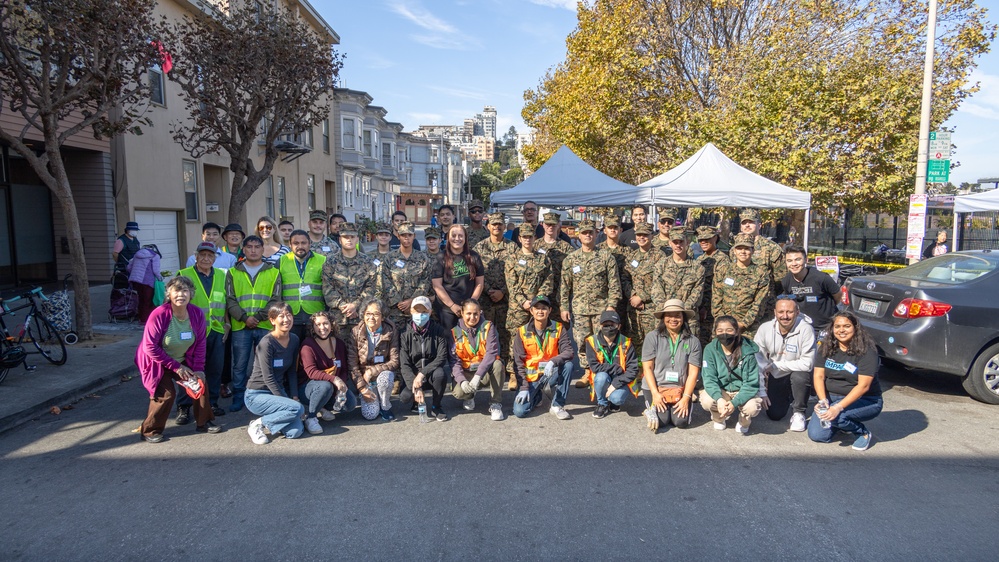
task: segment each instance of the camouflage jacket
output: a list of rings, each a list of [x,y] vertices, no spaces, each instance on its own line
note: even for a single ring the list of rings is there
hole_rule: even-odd
[[[346,258],[342,252],[328,257],[323,267],[322,280],[322,287],[324,299],[332,314],[337,325],[356,324],[362,311],[358,310],[358,318],[345,319],[339,307],[344,304],[353,304],[359,308],[363,300],[370,297],[378,297],[378,285],[381,271],[368,255],[359,252],[352,258]],[[382,283],[387,286],[390,281]]]
[[[611,253],[615,260],[620,281],[623,299],[628,299],[632,295],[633,287],[633,283],[630,272],[626,266],[631,257],[633,250],[626,246],[619,246],[611,248],[607,245],[606,240],[597,245],[597,248],[605,250]]]
[[[525,301],[529,301],[539,295],[552,296],[554,274],[551,259],[548,255],[536,252],[530,255],[526,255],[519,251],[510,256],[505,265],[505,276],[510,305],[520,309]]]
[[[582,315],[598,315],[608,308],[616,307],[622,296],[615,258],[608,251],[597,249],[589,252],[579,249],[566,256],[562,263],[560,305],[562,311],[569,311]]]
[[[655,277],[652,290],[652,298],[657,307],[662,306],[668,299],[680,299],[688,309],[697,310],[702,300],[704,278],[705,274],[704,269],[701,264],[688,257],[684,262],[678,263],[674,260],[672,252],[662,260],[657,263]]]
[[[645,312],[654,310],[652,294],[655,283],[657,264],[668,257],[661,251],[653,247],[646,252],[639,249],[631,251],[630,259],[626,265],[632,284],[632,291],[631,296],[639,296],[645,305]]]
[[[470,226],[467,229],[467,237],[468,247],[474,249],[481,241],[489,238],[490,236],[489,230],[484,225],[481,229],[477,229]],[[488,278],[487,280],[487,287],[488,285]]]
[[[545,242],[544,238],[537,238],[533,244],[533,250],[538,251],[543,251],[550,259],[553,272],[553,285],[551,297],[553,304],[558,305],[560,297],[561,287],[561,279],[562,263],[566,256],[576,250],[569,243],[559,239],[552,243]]]
[[[313,252],[320,255],[323,255],[328,257],[340,252],[340,247],[339,243],[335,241],[327,235],[325,234],[319,242],[312,242],[310,236],[310,247]]]
[[[752,263],[747,267],[741,267],[734,261],[723,266],[716,264],[714,273],[712,293],[712,314],[715,319],[723,315],[734,316],[746,329],[754,330],[763,317],[761,307],[767,297],[769,289],[769,275],[765,265]]]
[[[419,296],[428,296],[432,295],[431,281],[432,261],[425,252],[413,250],[408,259],[398,249],[392,251],[383,258],[381,266],[383,282],[387,283],[383,290],[383,298],[390,308],[395,308],[398,303]]]
[[[518,251],[518,245],[511,241],[504,238],[499,244],[494,244],[488,238],[479,242],[474,249],[480,256],[485,269],[483,294],[481,300],[485,305],[493,302],[488,296],[488,291],[497,289],[504,292],[504,299],[499,302],[505,301],[509,295],[505,275],[505,262]]]
[[[713,255],[701,254],[696,260],[704,269],[704,277],[703,292],[701,308],[706,308],[710,310],[712,303],[713,275],[716,269],[724,268],[731,263],[729,255],[717,249]]]

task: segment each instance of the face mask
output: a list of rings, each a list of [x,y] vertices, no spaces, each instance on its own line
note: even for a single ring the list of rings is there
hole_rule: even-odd
[[[602,335],[609,341],[617,340],[616,339],[619,333],[619,328],[614,326],[602,326],[601,331]]]
[[[134,237],[136,236],[138,231],[134,230],[127,230],[126,233],[130,236]]]
[[[717,336],[717,338],[722,345],[729,347],[736,341],[737,336],[734,334],[722,334]]]
[[[412,320],[418,327],[422,327],[426,325],[429,320],[430,314],[428,313],[412,313]]]

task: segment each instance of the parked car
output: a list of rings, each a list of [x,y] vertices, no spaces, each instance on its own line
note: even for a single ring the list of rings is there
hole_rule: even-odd
[[[999,251],[980,250],[950,253],[928,259],[884,275],[854,277],[843,283],[842,302],[858,316],[874,338],[882,356],[908,367],[931,370],[961,376],[965,390],[974,398],[990,404],[999,404]]]

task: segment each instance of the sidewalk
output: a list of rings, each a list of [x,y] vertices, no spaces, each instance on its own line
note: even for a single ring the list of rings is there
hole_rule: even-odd
[[[26,371],[23,366],[14,367],[0,386],[0,433],[43,415],[48,415],[53,406],[63,407],[91,394],[119,383],[123,376],[135,376],[134,353],[142,334],[142,325],[138,323],[126,324],[108,323],[107,313],[111,285],[101,285],[90,289],[94,328],[99,337],[93,342],[82,342],[66,347],[67,361],[63,366],[53,366],[39,355],[28,355],[28,364],[37,366],[34,371]],[[8,329],[14,324],[8,321]]]

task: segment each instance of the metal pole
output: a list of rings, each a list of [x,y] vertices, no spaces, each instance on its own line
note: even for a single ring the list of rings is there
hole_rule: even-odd
[[[918,141],[917,164],[914,194],[923,196],[926,192],[929,132],[931,111],[933,64],[937,7],[937,0],[929,0],[927,30],[927,41],[924,65],[919,136]],[[910,264],[917,262],[919,258],[909,260]]]

